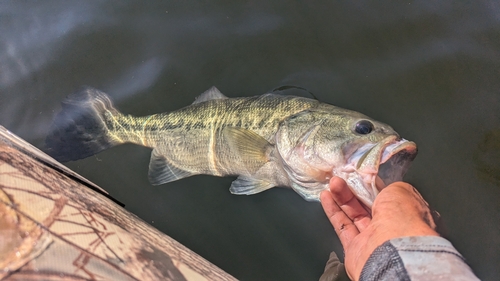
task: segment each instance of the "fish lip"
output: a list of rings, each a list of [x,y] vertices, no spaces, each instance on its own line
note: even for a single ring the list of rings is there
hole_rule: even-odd
[[[394,135],[386,138],[376,144],[367,144],[361,147],[363,153],[355,153],[348,158],[346,167],[349,167],[343,172],[359,174],[360,181],[356,181],[365,189],[364,196],[358,197],[367,207],[371,206],[377,194],[388,185],[396,181],[402,180],[412,161],[416,157],[417,151],[417,147],[415,143],[398,137]],[[351,187],[351,189],[356,190],[356,188]]]

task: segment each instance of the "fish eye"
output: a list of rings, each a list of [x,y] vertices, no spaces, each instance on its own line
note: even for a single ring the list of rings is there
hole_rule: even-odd
[[[371,133],[373,131],[374,127],[373,123],[367,120],[362,120],[358,122],[357,121],[355,128],[355,132],[359,134],[364,135]]]

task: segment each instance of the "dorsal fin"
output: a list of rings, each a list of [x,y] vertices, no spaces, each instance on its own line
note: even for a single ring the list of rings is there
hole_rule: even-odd
[[[293,89],[295,89],[304,91],[308,93],[316,100],[318,100],[318,99],[312,92],[305,88],[299,86],[289,85],[285,85],[278,87],[272,90],[271,93],[282,94],[279,92]],[[300,96],[302,96],[301,94]]]
[[[213,86],[207,90],[199,96],[197,97],[193,103],[194,104],[216,99],[225,99],[229,98],[227,97],[220,92],[215,86]]]

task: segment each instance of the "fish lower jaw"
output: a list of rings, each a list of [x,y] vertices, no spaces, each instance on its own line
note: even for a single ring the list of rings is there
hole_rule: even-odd
[[[378,185],[377,182],[378,174],[378,170],[374,169],[368,169],[358,170],[353,167],[348,166],[339,170],[335,170],[331,173],[334,175],[342,178],[347,181],[347,179],[352,178],[357,178],[359,183],[361,183],[367,190],[372,190],[374,186]]]
[[[369,172],[365,171],[360,171],[353,168],[345,167],[341,169],[333,170],[332,174],[341,178],[345,180],[354,195],[366,205],[370,208],[379,191],[377,187],[377,173],[373,171]]]
[[[364,172],[365,173],[359,173],[361,176],[363,182],[363,186],[364,186],[366,190],[368,190],[371,196],[370,201],[373,202],[381,189],[385,187],[385,185],[381,186],[379,182],[380,182],[384,183],[381,181],[377,181],[378,177],[377,172],[372,172],[368,173]]]

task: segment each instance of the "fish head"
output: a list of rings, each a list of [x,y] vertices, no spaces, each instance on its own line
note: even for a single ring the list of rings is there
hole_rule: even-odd
[[[276,135],[276,146],[284,168],[290,180],[290,186],[307,200],[319,200],[319,195],[323,190],[328,189],[329,180],[334,176],[338,176],[344,179],[353,192],[369,209],[379,191],[391,183],[402,180],[417,152],[417,148],[415,143],[401,138],[389,125],[379,122],[357,112],[331,106],[326,110],[306,110],[289,117],[282,122]]]

